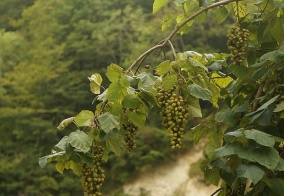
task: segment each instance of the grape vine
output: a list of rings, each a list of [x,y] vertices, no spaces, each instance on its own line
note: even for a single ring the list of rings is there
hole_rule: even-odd
[[[282,1],[261,0],[252,5],[250,1],[226,0],[213,3],[209,1],[202,1],[190,3],[189,1],[175,2],[178,6],[183,6],[183,14],[177,17],[175,29],[164,39],[141,55],[125,70],[116,64],[112,64],[107,68],[106,76],[111,84],[106,88],[102,88],[102,76],[96,73],[89,78],[91,91],[96,95],[96,111],[90,111],[84,110],[74,117],[63,120],[57,128],[61,131],[71,124],[75,124],[77,130],[62,138],[53,150],[51,155],[40,158],[39,163],[42,168],[50,161],[55,161],[57,170],[63,173],[63,169],[72,169],[77,175],[81,176],[85,195],[101,195],[100,189],[105,178],[101,165],[106,160],[110,152],[120,156],[124,150],[130,152],[136,147],[135,138],[138,129],[145,127],[150,113],[156,111],[160,112],[163,126],[169,130],[171,138],[170,147],[176,149],[181,148],[183,134],[187,131],[192,132],[192,139],[197,144],[203,136],[208,138],[208,144],[204,151],[205,157],[201,165],[206,180],[218,187],[220,180],[224,182],[219,195],[258,195],[262,193],[281,195],[284,188],[284,180],[282,174],[284,170],[283,148],[284,128],[284,108],[282,75],[284,67],[284,39],[283,30],[283,9],[284,5]],[[236,19],[236,23],[230,30],[227,44],[230,54],[221,53],[203,54],[194,51],[176,52],[171,40],[177,33],[185,34],[192,21],[212,10],[220,24],[230,16],[231,9]],[[166,59],[158,65],[140,67],[144,60],[154,51],[161,48],[165,49],[168,43],[175,59]],[[165,0],[154,0],[153,12],[157,12],[170,2]],[[198,124],[189,128],[185,126],[188,120]],[[171,25],[164,22],[164,28]],[[255,6],[254,10],[249,8]]]

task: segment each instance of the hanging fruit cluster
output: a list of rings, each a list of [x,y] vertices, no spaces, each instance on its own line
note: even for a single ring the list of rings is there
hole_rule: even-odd
[[[103,155],[103,148],[104,147],[95,145],[96,146],[92,146],[91,152],[93,153],[94,157],[94,164],[92,168],[91,167],[87,167],[86,163],[82,165],[82,172],[81,181],[84,192],[84,196],[98,196],[102,195],[101,191],[100,190],[104,181],[105,175],[103,170],[101,167]]]
[[[234,189],[230,186],[228,184],[224,183],[222,186],[222,188],[223,188],[221,192],[219,192],[218,196],[244,196],[244,194],[246,186],[244,183],[239,183],[237,187]]]
[[[232,57],[233,63],[239,65],[243,63],[244,62],[246,53],[245,52],[249,34],[249,31],[246,29],[242,29],[238,27],[232,27],[228,36],[227,35],[228,39],[227,45],[229,50],[230,50]]]
[[[189,116],[185,101],[184,101],[183,97],[178,94],[178,90],[175,87],[171,89],[166,91],[167,90],[160,89],[158,93],[158,103],[161,110],[161,112],[163,120],[163,125],[170,131],[171,137],[171,147],[175,149],[176,148],[180,148],[182,144],[182,143],[181,139],[184,132],[184,125],[187,121],[188,116]]]
[[[132,123],[133,122],[128,121],[126,124],[122,124],[122,128],[125,132],[124,141],[125,139],[125,147],[129,153],[130,152],[136,147],[136,141],[135,139],[138,128],[137,126]]]

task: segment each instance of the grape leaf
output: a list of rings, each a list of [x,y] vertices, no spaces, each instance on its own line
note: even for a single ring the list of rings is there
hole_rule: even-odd
[[[66,146],[68,142],[68,136],[64,136],[55,146],[57,149],[55,150],[59,149],[61,151],[65,151],[66,150]]]
[[[171,0],[155,0],[153,4],[153,14],[156,13],[162,8],[168,4]]]
[[[142,100],[136,95],[133,95],[127,94],[124,99],[122,103],[124,108],[132,108],[132,109],[136,108],[140,105],[142,104]]]
[[[116,82],[120,79],[122,71],[123,71],[123,69],[117,65],[112,63],[112,64],[107,67],[107,70],[106,75],[108,78],[110,82]]]
[[[107,149],[108,149],[113,152],[118,156],[120,156],[122,151],[122,147],[123,145],[122,140],[123,140],[118,133],[114,132],[110,132],[112,133],[107,134],[105,138],[106,144]]]
[[[63,152],[57,152],[50,155],[49,155],[42,157],[39,158],[39,166],[42,168],[44,168],[46,164],[50,161],[51,161],[51,158],[56,158],[54,157],[63,156],[65,153],[65,151],[61,151]]]
[[[202,87],[197,84],[193,84],[188,86],[188,92],[193,96],[197,98],[199,98],[203,100],[207,100],[211,102],[212,102],[212,95],[211,91]]]
[[[170,75],[169,75],[164,78],[163,77],[162,84],[165,90],[168,90],[174,87],[177,83],[177,76],[174,74]]]
[[[76,163],[72,160],[71,160],[66,163],[65,164],[65,168],[68,169],[72,169],[74,173],[78,176],[81,176],[79,175],[83,172],[82,171],[81,167],[79,163]]]
[[[162,31],[166,30],[171,24],[173,21],[174,17],[172,15],[168,15],[167,19],[164,20],[162,24]]]
[[[78,130],[77,131],[70,133],[68,137],[68,143],[69,143],[75,148],[81,151],[85,152],[89,151],[90,148],[92,144],[92,140],[90,138],[85,132]]]
[[[247,7],[245,3],[240,1],[236,2],[232,2],[233,10],[235,15],[238,19],[244,17],[246,15]]]
[[[75,117],[74,119],[74,117],[70,117],[70,118],[65,119],[61,122],[57,128],[57,129],[61,131],[66,127],[73,122],[74,122]]]
[[[229,14],[229,12],[225,6],[221,6],[223,7],[218,7],[214,9],[214,10],[218,24],[220,24],[225,21],[226,17],[227,18]]]
[[[63,174],[63,172],[65,168],[65,163],[61,161],[60,161],[56,163],[55,166],[56,170],[60,173]]]
[[[93,120],[94,116],[94,113],[92,111],[86,110],[81,111],[78,115],[75,116],[74,120],[77,126],[81,127],[82,126],[87,126],[91,127],[92,125]]]
[[[98,118],[100,125],[100,126],[104,132],[108,134],[111,130],[115,128],[119,128],[120,123],[119,122],[119,117],[111,114],[108,112],[107,112],[103,114],[98,117]]]
[[[273,147],[275,143],[275,141],[272,135],[270,135],[261,131],[260,131],[253,129],[251,130],[245,130],[244,133],[246,138],[251,139],[255,141],[259,144],[264,146]]]
[[[234,112],[228,109],[227,109],[216,113],[215,116],[215,120],[218,122],[222,122],[229,125],[233,125],[235,122]]]
[[[156,81],[156,77],[151,74],[151,73],[144,72],[139,74],[138,73],[137,78],[140,79],[138,86],[140,90],[140,88],[146,88],[151,86],[154,85],[155,81]]]
[[[101,84],[103,79],[102,79],[101,75],[96,73],[97,74],[93,74],[90,78],[89,76],[88,78],[90,82],[90,88],[91,92],[93,92],[95,94],[100,94]]]
[[[238,177],[243,177],[249,179],[251,179],[254,184],[257,184],[261,179],[264,176],[265,172],[262,168],[252,164],[239,164],[237,168],[236,167],[236,172]]]
[[[281,102],[280,103],[276,105],[276,107],[273,112],[279,112],[284,110],[284,102],[283,101]]]
[[[172,69],[171,66],[170,61],[168,60],[166,61],[165,61],[159,64],[156,68],[156,73],[161,76],[165,75],[167,73]]]
[[[276,101],[279,96],[280,95],[277,95],[275,96],[265,103],[263,105],[256,110],[258,111],[267,109],[270,105]]]
[[[122,86],[122,84],[118,81],[114,83],[111,83],[108,89],[107,94],[108,101],[113,102],[121,103],[123,100],[127,92],[127,88]]]
[[[145,114],[141,113],[132,112],[128,110],[127,109],[126,114],[127,116],[131,122],[135,125],[139,127],[143,127],[146,120],[146,118]]]
[[[201,119],[202,115],[201,109],[200,107],[199,100],[195,98],[193,98],[193,97],[189,99],[188,107],[189,117],[192,118],[200,117]]]
[[[212,77],[215,83],[216,84],[221,88],[225,88],[234,80],[229,76],[225,77],[221,77],[221,75],[220,75],[215,72],[213,72],[211,77]]]

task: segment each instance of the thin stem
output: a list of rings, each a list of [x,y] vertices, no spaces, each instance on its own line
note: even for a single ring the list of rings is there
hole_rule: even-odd
[[[143,59],[146,57],[156,49],[164,47],[168,42],[168,41],[172,39],[181,27],[183,27],[187,23],[192,20],[199,15],[206,11],[216,7],[221,6],[228,4],[232,2],[241,1],[239,0],[224,0],[226,1],[222,1],[211,4],[202,8],[198,11],[193,14],[187,18],[182,22],[176,26],[174,30],[164,39],[154,46],[146,51],[137,58],[129,67],[126,71],[127,74],[136,64],[137,64]]]
[[[224,188],[220,188],[218,189],[209,196],[213,196],[222,190]]]
[[[174,47],[171,41],[169,39],[168,42],[170,44],[174,57],[175,59],[176,57],[176,52]]]
[[[265,82],[262,82],[259,87],[255,96],[255,101],[252,106],[252,111],[254,111],[258,108],[257,107],[259,101],[258,98],[262,95],[263,89],[265,85]]]

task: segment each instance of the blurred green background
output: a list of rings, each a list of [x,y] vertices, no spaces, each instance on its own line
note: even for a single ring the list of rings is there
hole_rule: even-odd
[[[161,32],[161,25],[168,15],[182,13],[182,8],[173,5],[152,16],[152,0],[115,0],[111,1],[91,0],[1,0],[0,5],[0,196],[40,196],[44,195],[73,196],[83,195],[79,179],[67,170],[63,176],[56,171],[53,165],[49,164],[42,170],[38,165],[38,158],[49,154],[51,149],[68,130],[61,133],[56,128],[63,119],[76,115],[83,109],[93,110],[96,106],[91,104],[95,96],[89,91],[89,82],[87,78],[94,73],[104,73],[109,63],[115,63],[123,67],[128,67],[139,55],[158,42],[170,32],[174,25],[167,30]],[[148,123],[148,128],[140,131],[136,150],[130,154],[125,153],[121,158],[111,156],[110,160],[104,165],[107,177],[102,191],[107,195],[118,195],[124,182],[134,177],[135,172],[141,171],[166,161],[174,160],[175,154],[168,146],[169,139],[166,130],[162,130],[159,115],[154,115]],[[191,27],[189,34],[176,36],[173,41],[177,51],[195,50],[200,53],[223,52],[227,49],[225,37],[228,25],[224,24],[218,25],[213,17],[201,25],[197,23]],[[154,52],[145,63],[155,66],[165,58],[159,54]],[[186,151],[192,144],[188,135],[184,147],[180,152]],[[173,58],[166,53],[167,58]],[[105,87],[108,82],[104,81]]]

